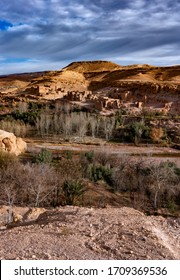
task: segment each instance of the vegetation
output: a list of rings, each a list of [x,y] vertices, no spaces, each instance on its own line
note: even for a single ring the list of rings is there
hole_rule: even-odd
[[[121,193],[122,196],[128,197],[129,206],[146,211],[149,209],[167,208],[172,213],[180,208],[180,168],[174,163],[169,161],[156,164],[152,161],[150,162],[140,158],[136,159],[129,156],[113,157],[102,151],[98,153],[91,152],[79,154],[79,156],[72,154],[72,158],[61,156],[58,161],[54,159],[51,153],[44,149],[36,156],[36,163],[27,162],[23,164],[17,160],[17,158],[6,153],[0,153],[0,203],[9,205],[12,209],[13,205],[30,206],[54,207],[67,204],[71,205],[84,203],[83,200],[84,195],[88,189],[87,187],[89,183],[94,184],[95,189],[97,183],[102,185],[114,194]]]
[[[38,114],[38,111],[36,111],[30,110],[32,111],[23,112],[17,111],[13,112],[13,114],[12,115],[15,120],[19,120],[24,122],[25,124],[34,125],[35,125]]]
[[[69,205],[73,205],[75,201],[75,199],[83,194],[85,190],[84,187],[83,183],[79,181],[71,181],[66,180],[63,185],[63,189],[64,199],[65,204]]]
[[[6,168],[12,163],[16,163],[17,161],[17,157],[15,155],[5,152],[1,150],[0,151],[0,169],[2,169]]]
[[[148,138],[149,134],[149,127],[145,125],[143,121],[139,121],[141,122],[134,122],[130,124],[127,127],[129,139],[132,140],[130,141],[136,144],[140,143],[143,137],[144,139]]]
[[[89,151],[84,154],[84,155],[90,164],[91,163],[92,163],[94,159],[94,151]]]
[[[130,205],[138,209],[142,207],[145,211],[150,208],[155,210],[164,207],[173,212],[180,208],[180,169],[176,164],[169,162],[157,164],[140,159],[133,160],[133,158],[123,156],[119,158],[110,156],[109,151],[103,149],[99,152],[89,151],[79,155],[71,150],[65,150],[58,153],[61,155],[56,158],[51,152],[46,149],[42,149],[34,158],[34,163],[27,162],[25,163],[18,162],[17,158],[6,153],[0,152],[0,202],[10,206],[17,205],[41,206],[45,207],[71,204],[79,204],[83,199],[88,184],[92,184],[96,189],[96,185],[101,184],[115,194],[120,193],[128,199]],[[165,145],[177,138],[174,132],[166,130],[160,119],[157,121],[152,113],[150,117],[146,112],[141,116],[126,116],[127,112],[120,111],[116,114],[112,116],[100,116],[79,108],[74,108],[68,104],[61,106],[56,105],[52,106],[39,106],[33,103],[28,103],[23,102],[18,104],[13,113],[1,119],[0,124],[0,128],[14,133],[18,136],[26,136],[33,131],[35,135],[52,137],[57,136],[57,139],[62,139],[65,141],[78,141],[83,143],[86,137],[93,139],[100,138],[106,141],[115,141],[125,143],[133,143],[137,145],[147,143],[153,143]]]
[[[71,160],[73,155],[73,154],[72,150],[66,150],[63,152],[63,156],[67,159]]]
[[[145,143],[158,143],[166,145],[166,144],[176,142],[178,134],[171,130],[166,130],[166,124],[163,122],[168,120],[167,116],[159,116],[154,112],[149,112],[143,111],[141,115],[137,116],[133,116],[121,109],[115,115],[109,116],[101,116],[79,107],[71,105],[67,103],[62,104],[58,103],[47,105],[33,103],[19,102],[12,113],[4,116],[0,122],[0,128],[14,133],[18,136],[32,136],[32,135],[44,137],[58,137],[66,141],[73,141],[84,142],[86,137],[90,137],[92,139],[100,138],[109,141],[116,141],[124,143],[125,142],[138,144]]]
[[[102,165],[92,165],[90,171],[90,176],[91,180],[93,180],[95,182],[99,180],[103,180],[109,184],[110,186],[112,182],[112,169],[106,167]]]
[[[161,140],[164,135],[164,131],[163,131],[162,127],[156,128],[157,127],[152,127],[150,130],[149,135],[153,142],[157,143]]]
[[[42,150],[41,148],[40,154],[39,152],[35,158],[35,161],[38,163],[50,163],[52,160],[52,153],[46,149],[44,147]]]

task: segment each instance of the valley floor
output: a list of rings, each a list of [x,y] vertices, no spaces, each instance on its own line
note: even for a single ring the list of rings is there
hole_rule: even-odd
[[[60,152],[70,150],[74,152],[84,152],[88,151],[101,152],[121,157],[122,156],[126,156],[141,157],[150,161],[158,163],[162,161],[171,161],[175,162],[180,167],[180,151],[169,147],[160,147],[152,145],[137,146],[133,145],[119,144],[107,144],[109,143],[96,145],[91,144],[89,145],[72,143],[72,144],[67,143],[63,144],[59,144],[50,142],[44,142],[44,140],[37,141],[30,139],[25,139],[28,144],[28,152],[33,153],[38,153],[43,147],[57,154]]]

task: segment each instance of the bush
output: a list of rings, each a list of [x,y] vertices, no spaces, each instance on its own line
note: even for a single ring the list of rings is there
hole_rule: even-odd
[[[109,150],[107,151],[106,149],[103,149],[99,150],[97,153],[96,151],[95,158],[95,159],[100,165],[105,166],[111,163],[112,162],[111,151]]]
[[[48,206],[52,205],[52,201],[54,204],[54,191],[60,188],[59,178],[58,174],[54,168],[48,165],[44,164],[29,164],[13,163],[6,166],[8,167],[0,170],[0,201],[4,204],[9,205],[34,206]]]
[[[100,165],[96,166],[97,165],[92,165],[90,171],[90,179],[94,181],[95,182],[99,180],[103,180],[109,184],[110,186],[112,183],[112,169],[107,168],[104,166]]]
[[[156,110],[152,110],[148,109],[150,110],[144,108],[142,111],[142,115],[146,118],[151,119],[153,119],[159,116],[160,117],[164,116],[165,115],[164,112]]]
[[[119,110],[120,111],[116,112],[115,119],[115,128],[119,128],[119,127],[124,125],[125,117],[124,119],[123,112]]]
[[[135,143],[136,144],[138,144],[141,140],[143,138],[147,138],[149,134],[149,127],[147,126],[142,122],[135,122],[133,123],[129,125],[128,124],[127,130],[129,138],[129,140]]]
[[[156,127],[152,127],[150,130],[150,131],[149,135],[153,142],[159,142],[162,137],[164,136],[164,132],[162,128],[161,127],[157,128]]]
[[[36,124],[36,120],[38,116],[39,112],[37,111],[31,111],[23,112],[21,113],[20,111],[16,111],[12,113],[13,118],[16,120],[20,120],[24,122],[26,124],[34,125]]]
[[[88,161],[88,162],[92,163],[94,158],[94,151],[89,151],[85,153],[85,156]]]
[[[52,153],[46,149],[45,148],[41,149],[41,152],[37,155],[35,160],[37,164],[38,163],[51,163],[53,158]]]
[[[169,161],[163,162],[161,162],[159,166],[161,168],[166,168],[167,172],[171,172],[171,176],[172,174],[174,178],[179,178],[180,180],[180,168],[175,164],[177,163],[167,160]]]
[[[63,153],[63,154],[66,159],[71,160],[73,155],[73,151],[71,150],[65,150]]]
[[[166,207],[167,207],[170,212],[174,212],[178,210],[178,208],[175,202],[173,201],[175,200],[170,199],[172,200],[168,200],[167,203]]]
[[[149,174],[147,177],[147,183],[146,187],[149,191],[150,195],[150,198],[152,201],[155,209],[164,206],[168,201],[173,200],[175,200],[179,192],[179,188],[180,176],[176,174],[177,168],[175,163],[167,161],[168,162],[162,162],[159,164],[153,164],[149,165]]]
[[[26,125],[23,121],[17,120],[15,120],[11,117],[6,117],[6,118],[0,121],[0,128],[3,130],[14,133],[15,135],[19,137],[23,137],[27,135],[28,131],[32,128],[31,127],[30,125]]]
[[[0,152],[0,168],[7,168],[7,166],[17,161],[17,157],[13,154],[7,153],[9,152],[1,151]]]
[[[38,111],[39,107],[37,106],[39,105],[33,102],[29,102],[28,105],[28,109],[34,111]],[[40,105],[41,107],[41,104]]]
[[[84,185],[79,181],[74,181],[66,180],[63,185],[63,191],[65,199],[65,204],[69,205],[73,205],[75,201],[75,199],[83,194],[85,190],[84,187]]]

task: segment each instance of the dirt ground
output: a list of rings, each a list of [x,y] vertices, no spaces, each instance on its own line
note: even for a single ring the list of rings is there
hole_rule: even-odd
[[[15,208],[14,211],[22,220],[15,223],[9,228],[3,225],[7,217],[6,207],[1,207],[0,212],[0,219],[1,223],[0,232],[0,259],[62,259],[88,259],[122,259],[126,260],[131,259],[180,259],[180,218],[164,218],[160,216],[148,216],[134,209],[125,207],[119,208],[114,208],[110,207],[97,209],[93,208],[82,208],[75,206],[68,206],[50,210],[34,208]]]

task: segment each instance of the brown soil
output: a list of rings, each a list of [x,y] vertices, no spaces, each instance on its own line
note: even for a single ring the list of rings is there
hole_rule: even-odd
[[[131,208],[105,208],[101,209],[72,207],[67,205],[66,207],[52,210],[40,209],[14,208],[15,212],[22,215],[23,220],[15,224],[8,228],[1,226],[0,235],[0,258],[4,259],[95,259],[180,259],[180,220],[169,218],[166,219],[160,216],[147,216],[140,212]],[[1,220],[5,219],[6,208],[2,207],[0,211],[0,216]]]

